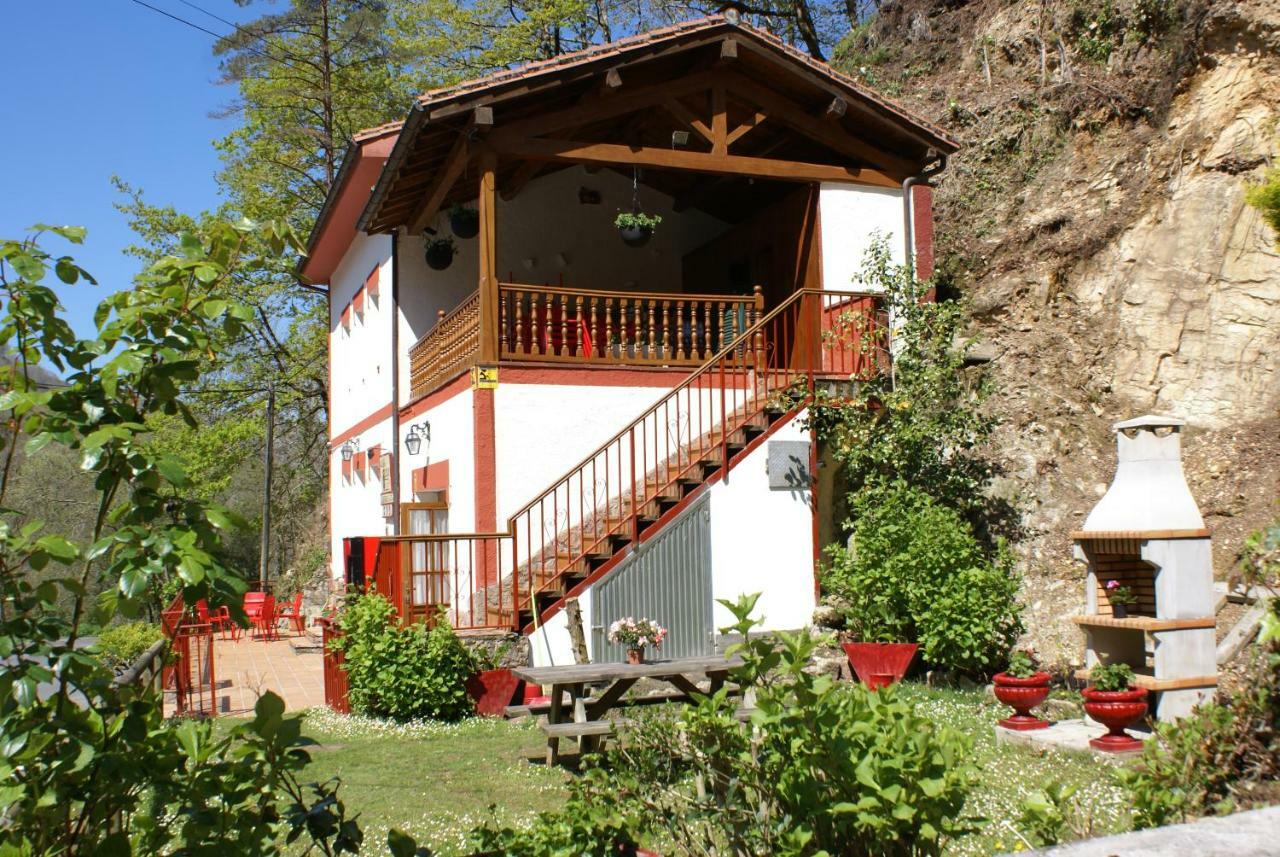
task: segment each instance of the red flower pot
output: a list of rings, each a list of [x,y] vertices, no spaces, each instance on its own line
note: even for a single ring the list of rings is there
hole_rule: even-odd
[[[1044,728],[1050,725],[1048,721],[1030,714],[1030,710],[1042,704],[1049,694],[1050,673],[1038,672],[1028,677],[1015,677],[1003,672],[994,675],[994,694],[999,701],[1015,710],[1015,715],[999,721],[999,725],[1008,729],[1023,731]]]
[[[498,669],[479,672],[468,679],[466,686],[468,693],[476,703],[476,710],[478,714],[489,716],[500,716],[505,713],[505,708],[512,703],[520,681],[510,669]]]
[[[871,689],[876,689],[887,686],[902,679],[918,648],[916,643],[873,643],[860,642],[842,644],[851,666],[861,682]]]
[[[1084,709],[1088,715],[1108,728],[1108,734],[1090,740],[1090,745],[1096,749],[1112,752],[1123,752],[1141,750],[1144,743],[1126,734],[1125,729],[1144,717],[1148,708],[1146,701],[1148,691],[1139,687],[1121,691],[1100,691],[1090,687],[1081,691],[1085,700]]]

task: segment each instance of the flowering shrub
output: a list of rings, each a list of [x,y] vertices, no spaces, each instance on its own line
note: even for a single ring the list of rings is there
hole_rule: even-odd
[[[655,648],[659,648],[669,632],[655,621],[647,618],[636,619],[632,617],[628,617],[616,621],[609,627],[608,638],[610,642],[632,648],[651,646]]]

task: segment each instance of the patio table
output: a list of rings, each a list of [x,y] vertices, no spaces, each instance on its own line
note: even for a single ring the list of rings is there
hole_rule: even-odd
[[[725,684],[729,672],[744,665],[742,659],[736,655],[732,657],[716,656],[660,660],[637,665],[621,663],[599,663],[558,666],[515,668],[513,674],[529,683],[551,688],[548,718],[542,729],[547,738],[547,764],[557,763],[560,738],[577,738],[580,751],[594,748],[599,740],[613,732],[613,723],[604,717],[614,708],[624,704],[623,696],[639,679],[646,678],[665,682],[681,693],[673,699],[689,701],[693,693],[701,693],[696,682],[709,679],[709,691],[713,693]],[[585,691],[587,684],[608,683],[601,694],[588,698]],[[566,707],[563,698],[566,691],[572,703]]]

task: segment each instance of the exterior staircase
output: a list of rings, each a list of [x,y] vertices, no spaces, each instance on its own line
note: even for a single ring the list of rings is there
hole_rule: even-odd
[[[566,599],[607,574],[631,549],[654,536],[710,483],[722,478],[760,442],[810,403],[818,386],[833,382],[837,390],[884,370],[888,357],[883,334],[887,327],[877,294],[802,289],[762,317],[629,424],[509,518],[505,533],[390,537],[380,542],[375,585],[391,594],[404,621],[431,617],[444,608],[456,629],[507,629],[526,633],[560,609]],[[425,542],[419,553],[438,565],[408,572],[429,578],[427,591],[458,593],[458,604],[408,604],[413,583],[400,577],[409,564],[404,551]]]

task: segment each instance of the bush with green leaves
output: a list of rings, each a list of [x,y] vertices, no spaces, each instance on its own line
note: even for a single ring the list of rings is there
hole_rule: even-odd
[[[126,669],[163,637],[159,626],[149,622],[133,622],[116,624],[99,633],[96,643],[96,650],[107,668],[117,671]]]
[[[738,621],[723,631],[746,639],[736,648],[745,662],[735,677],[756,692],[756,710],[747,724],[735,718],[736,699],[725,688],[673,713],[643,718],[624,730],[617,745],[570,786],[570,796],[561,810],[540,815],[529,830],[488,825],[475,832],[478,850],[511,855],[618,854],[618,847],[645,842],[665,854],[882,855],[937,855],[951,838],[972,829],[961,811],[977,772],[966,760],[970,747],[961,735],[916,712],[891,689],[872,691],[805,672],[815,644],[806,634],[752,635],[756,595],[726,605]]]
[[[822,585],[830,600],[843,612],[848,627],[858,639],[870,642],[919,642],[922,658],[929,664],[970,673],[989,673],[1000,667],[1022,629],[1012,558],[1003,549],[989,559],[968,524],[956,510],[946,507],[916,487],[898,482],[864,489],[853,497],[853,533],[850,547],[834,546],[828,549],[829,562],[822,574]]]
[[[1094,690],[1106,692],[1115,692],[1128,690],[1133,682],[1134,674],[1133,669],[1126,663],[1119,662],[1115,663],[1095,665],[1090,671],[1090,687]]]
[[[1223,814],[1273,802],[1280,791],[1280,598],[1272,600],[1267,622],[1257,644],[1247,677],[1247,688],[1204,705],[1176,723],[1159,723],[1154,740],[1147,742],[1138,766],[1118,772],[1118,778],[1131,794],[1135,828],[1148,828],[1183,822],[1200,816]]]
[[[352,709],[358,713],[404,721],[420,718],[452,721],[474,713],[474,705],[464,684],[475,671],[472,655],[441,614],[431,623],[401,625],[393,605],[383,595],[373,592],[353,597],[340,615],[339,622],[343,635],[332,642],[332,646],[344,654],[343,667],[348,676],[348,695]]]
[[[262,696],[254,720],[221,734],[209,723],[166,721],[161,697],[149,687],[119,686],[99,653],[79,645],[88,627],[138,615],[173,580],[188,605],[201,598],[238,609],[245,583],[222,559],[222,535],[235,525],[231,514],[199,497],[180,461],[148,443],[149,420],[160,413],[195,423],[181,396],[182,387],[198,382],[206,358],[240,336],[251,310],[226,298],[231,280],[251,274],[299,243],[288,225],[241,222],[182,236],[174,252],[153,263],[131,288],[106,296],[95,313],[96,335],[78,339],[63,317],[51,274],[64,289],[92,279],[69,255],[54,256],[41,245],[46,235],[81,244],[83,228],[39,226],[28,240],[0,240],[0,397],[0,408],[8,412],[0,435],[0,675],[0,801],[5,807],[0,854],[275,854],[281,841],[310,836],[310,848],[329,854],[359,849],[360,829],[346,815],[333,782],[303,787],[298,778],[307,761],[298,718],[283,718],[283,702],[272,693]],[[18,444],[33,467],[50,448],[72,453],[92,480],[95,508],[83,537],[48,531],[27,509],[14,508],[7,493]],[[40,365],[58,372],[63,384],[39,384],[33,370]]]
[[[1259,211],[1275,233],[1276,244],[1280,247],[1280,167],[1268,170],[1262,182],[1250,186],[1246,192],[1246,199],[1248,203]]]

